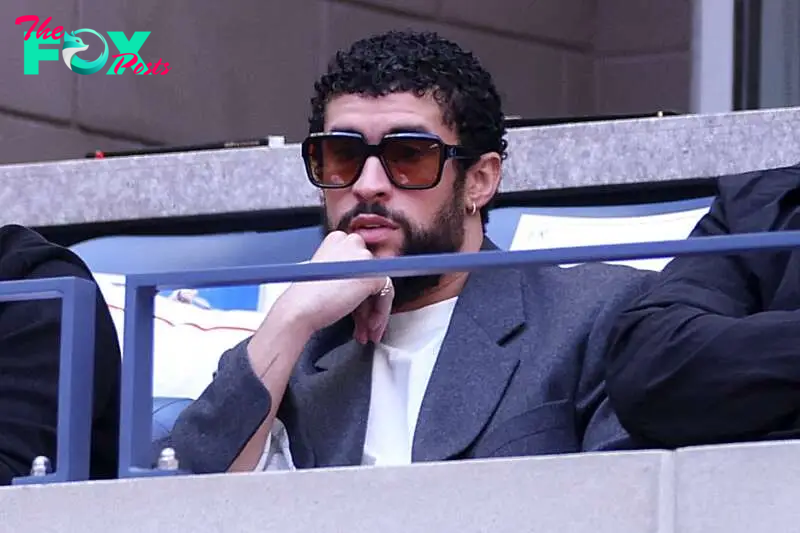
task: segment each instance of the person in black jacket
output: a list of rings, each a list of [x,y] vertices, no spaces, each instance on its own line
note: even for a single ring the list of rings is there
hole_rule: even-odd
[[[59,299],[0,303],[0,485],[9,485],[14,477],[29,474],[33,458],[42,455],[49,457],[54,468],[56,459],[58,390],[60,348],[61,306]],[[114,478],[117,474],[120,373],[121,356],[116,331],[106,304],[98,289],[96,316],[96,327],[94,397],[91,448],[91,478],[96,479]],[[61,277],[77,277],[94,280],[88,268],[72,251],[49,242],[32,230],[16,225],[0,227],[0,281]]]
[[[672,447],[800,436],[800,249],[745,253],[733,256],[676,257],[665,269],[656,285],[632,303],[617,321],[608,353],[607,384],[610,400],[624,426],[633,434]],[[800,165],[719,178],[717,195],[709,213],[700,220],[691,237],[800,229]]]

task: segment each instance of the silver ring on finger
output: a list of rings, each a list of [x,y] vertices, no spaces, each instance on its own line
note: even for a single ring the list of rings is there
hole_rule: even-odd
[[[385,284],[378,294],[378,296],[383,297],[390,295],[392,290],[392,285],[391,278],[387,276]]]

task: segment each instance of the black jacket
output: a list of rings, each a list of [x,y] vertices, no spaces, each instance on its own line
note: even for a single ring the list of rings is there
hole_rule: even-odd
[[[48,456],[55,467],[60,335],[60,300],[40,300],[8,303],[0,303],[0,485],[9,484],[14,476],[28,475],[32,460],[39,455]],[[97,304],[95,384],[92,441],[92,477],[98,479],[117,477],[120,373],[120,351],[116,333],[108,308],[98,290]],[[71,276],[93,279],[87,267],[73,252],[47,241],[36,232],[19,226],[10,225],[0,228],[0,281]]]
[[[800,250],[747,253],[735,256],[677,257],[667,266],[656,285],[622,314],[615,328],[608,357],[608,390],[611,402],[624,426],[632,433],[671,447],[800,436]],[[800,165],[721,178],[718,182],[718,195],[709,213],[697,225],[691,236],[705,236],[800,229]]]

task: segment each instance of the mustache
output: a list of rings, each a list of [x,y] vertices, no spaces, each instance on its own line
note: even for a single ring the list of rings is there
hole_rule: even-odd
[[[404,217],[388,210],[384,205],[376,203],[370,204],[360,203],[343,216],[337,225],[336,230],[346,232],[355,217],[362,215],[373,215],[380,216],[398,224],[400,227],[406,227],[406,221]]]

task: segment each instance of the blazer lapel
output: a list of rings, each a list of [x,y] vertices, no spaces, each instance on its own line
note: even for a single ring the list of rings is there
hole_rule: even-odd
[[[518,347],[505,347],[506,343],[525,328],[525,316],[522,294],[522,280],[519,270],[493,270],[471,273],[457,303],[422,403],[414,437],[412,461],[437,461],[452,458],[464,451],[476,438],[490,419],[519,363]]]
[[[372,345],[362,345],[351,339],[326,353],[314,363],[315,370],[302,380],[302,393],[298,396],[304,398],[303,411],[306,415],[307,424],[303,424],[305,433],[311,444],[316,467],[361,465],[368,416],[371,387]]]

